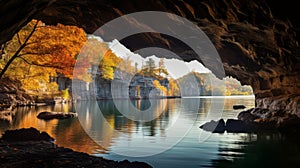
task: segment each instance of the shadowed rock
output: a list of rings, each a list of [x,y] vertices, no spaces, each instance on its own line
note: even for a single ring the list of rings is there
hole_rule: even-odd
[[[240,112],[237,117],[239,121],[240,120],[249,122],[253,122],[254,120],[259,118],[259,117],[251,113],[253,109],[253,108],[248,110]]]
[[[2,140],[10,142],[27,141],[53,141],[55,140],[51,137],[45,132],[41,132],[41,134],[37,129],[30,127],[32,128],[25,128],[14,130],[9,130],[5,131],[1,139]]]
[[[48,167],[64,167],[68,168],[79,167],[87,167],[108,168],[112,167],[117,168],[151,168],[151,166],[146,163],[140,162],[130,162],[127,160],[122,161],[118,161],[108,160],[101,157],[91,156],[85,153],[77,152],[67,148],[61,147],[56,146],[53,142],[48,142],[53,140],[48,134],[44,132],[41,133],[33,127],[28,129],[10,130],[5,132],[3,136],[0,140],[0,167],[29,167],[33,168]]]
[[[266,132],[270,132],[279,131],[283,133],[298,134],[300,129],[300,119],[299,114],[294,114],[288,113],[284,110],[279,109],[277,110],[273,110],[261,108],[253,108],[248,110],[240,112],[237,118],[239,119],[228,119],[225,124],[223,130],[232,133],[239,133]],[[211,121],[204,124],[199,127],[207,131],[214,132],[214,129],[217,125],[218,121]],[[223,119],[218,120],[222,121]]]
[[[33,98],[29,95],[21,88],[18,86],[21,86],[21,82],[19,80],[15,79],[11,79],[7,77],[3,77],[5,78],[0,79],[0,111],[4,110],[11,111],[13,107],[18,106],[32,105],[34,102]],[[1,58],[1,53],[0,56]]]
[[[73,113],[69,112],[68,113],[62,112],[42,112],[38,114],[37,117],[37,118],[45,120],[58,119],[65,119],[73,117],[73,118],[76,117],[77,117],[77,113]]]
[[[259,131],[259,127],[260,128],[258,123],[252,122],[247,122],[240,120],[232,119],[228,119],[226,122],[226,131],[229,133],[248,133],[255,132]]]
[[[233,109],[236,109],[234,110],[239,109],[245,109],[247,107],[243,105],[233,105]]]
[[[225,127],[225,123],[223,119],[221,119],[217,121],[211,120],[211,121],[204,124],[199,127],[206,131],[209,131],[215,133],[224,133],[226,128]]]
[[[260,126],[258,123],[252,122],[248,122],[240,120],[233,119],[229,119],[226,121],[226,125],[223,119],[218,120],[220,121],[213,121],[213,120],[204,124],[199,127],[203,129],[203,130],[208,131],[214,133],[224,133],[225,131],[229,133],[246,133],[257,132],[260,130]]]

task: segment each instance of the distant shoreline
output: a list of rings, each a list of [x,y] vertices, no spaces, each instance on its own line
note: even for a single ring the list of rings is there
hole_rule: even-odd
[[[184,96],[180,98],[242,98],[240,97],[247,98],[255,98],[255,95],[233,95],[229,96]]]

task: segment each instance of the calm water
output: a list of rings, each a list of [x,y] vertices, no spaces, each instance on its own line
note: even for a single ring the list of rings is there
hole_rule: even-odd
[[[146,162],[155,167],[240,167],[297,167],[300,163],[300,149],[299,140],[295,139],[288,139],[278,133],[268,134],[210,134],[199,129],[200,125],[212,119],[226,118],[236,118],[239,110],[232,110],[232,104],[244,104],[248,109],[254,106],[254,97],[200,97],[198,98],[189,98],[162,100],[140,101],[135,101],[119,100],[114,102],[110,101],[102,101],[97,103],[87,102],[79,102],[73,106],[68,104],[33,108],[22,108],[16,109],[14,115],[6,117],[6,120],[0,120],[0,133],[8,129],[14,129],[28,127],[34,127],[42,131],[45,131],[55,138],[58,145],[70,148],[74,150],[83,152],[115,160],[122,160],[126,159],[134,161],[136,160]],[[78,118],[72,119],[44,121],[36,118],[37,114],[42,111],[74,111],[76,110],[78,114]],[[141,112],[134,111],[139,108]]]

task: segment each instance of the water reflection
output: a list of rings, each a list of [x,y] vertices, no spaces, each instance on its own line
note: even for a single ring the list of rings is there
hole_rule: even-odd
[[[122,155],[139,157],[153,155],[167,150],[180,141],[184,136],[192,127],[197,117],[200,99],[191,99],[187,100],[183,99],[152,99],[148,100],[106,100],[98,102],[81,102],[77,104],[76,109],[78,113],[78,117],[81,122],[83,127],[93,140],[105,148]],[[146,118],[154,118],[149,121]],[[134,106],[137,110],[133,110]]]
[[[239,167],[251,168],[255,167],[258,168],[273,167],[271,168],[292,167],[299,167],[300,163],[300,152],[299,135],[289,136],[283,135],[280,133],[260,133],[256,135],[246,134],[242,136],[240,141],[230,142],[222,141],[218,154],[220,158],[212,160],[212,167],[217,167],[224,168],[222,167],[241,168]]]
[[[231,97],[226,99],[218,98],[194,98],[178,99],[160,100],[145,102],[140,101],[120,100],[119,105],[122,106],[122,110],[128,110],[130,104],[143,111],[149,109],[149,102],[153,109],[151,115],[155,116],[155,120],[145,122],[135,121],[124,116],[123,112],[116,108],[115,102],[110,101],[88,102],[82,101],[76,105],[79,118],[72,119],[43,121],[36,118],[37,114],[42,111],[74,111],[72,104],[39,107],[35,108],[17,108],[6,120],[0,120],[0,133],[8,129],[12,129],[34,127],[42,131],[45,131],[55,138],[58,145],[70,148],[74,150],[102,156],[109,159],[120,160],[128,159],[134,161],[136,160],[148,162],[155,167],[223,167],[260,167],[270,165],[276,167],[282,166],[288,162],[293,165],[299,164],[300,153],[299,138],[294,140],[288,139],[281,135],[275,134],[211,134],[205,142],[199,142],[200,131],[199,126],[213,117],[218,115],[218,108],[224,105],[222,118],[235,118],[239,111],[231,109],[233,104],[243,104],[250,108],[254,106],[254,98]],[[162,153],[148,157],[126,157],[115,153],[126,151],[142,155],[145,154],[144,151],[151,152],[155,152],[166,144],[160,142],[165,139],[167,143],[178,143],[170,149]],[[184,138],[180,140],[180,135],[186,133]],[[128,112],[126,115],[140,116]],[[214,107],[214,103],[219,105]]]
[[[65,111],[74,111],[72,104],[58,104],[53,106],[43,106],[30,108],[26,107],[17,108],[10,114],[11,116],[9,121],[7,120],[0,119],[0,134],[9,129],[14,129],[34,127],[41,131],[45,131],[51,136],[55,138],[55,143],[61,146],[67,147],[77,151],[89,153],[103,153],[106,151],[94,142],[85,132],[82,127],[78,119],[54,120],[45,121],[37,118],[38,113],[44,111],[58,111],[56,112]]]

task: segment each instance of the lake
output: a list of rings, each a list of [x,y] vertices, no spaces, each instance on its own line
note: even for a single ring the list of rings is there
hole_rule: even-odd
[[[236,104],[244,104],[248,109],[254,107],[254,97],[250,96],[232,96],[230,97],[190,97],[178,99],[140,100],[136,100],[132,101],[128,100],[105,100],[97,102],[90,102],[84,101],[73,104],[58,104],[54,106],[43,106],[31,108],[25,107],[15,109],[14,114],[10,116],[5,120],[0,120],[0,133],[2,134],[5,130],[22,128],[35,127],[41,131],[45,131],[54,138],[57,145],[109,159],[117,160],[144,161],[155,167],[163,168],[166,167],[224,167],[283,167],[288,165],[288,167],[297,167],[300,163],[300,147],[299,140],[287,138],[279,133],[241,134],[228,133],[218,134],[212,134],[199,129],[199,126],[212,119],[224,118],[225,120],[229,118],[235,118],[241,110],[233,110],[232,106]],[[42,111],[76,111],[78,114],[78,118],[59,120],[44,121],[36,118],[37,114]]]

